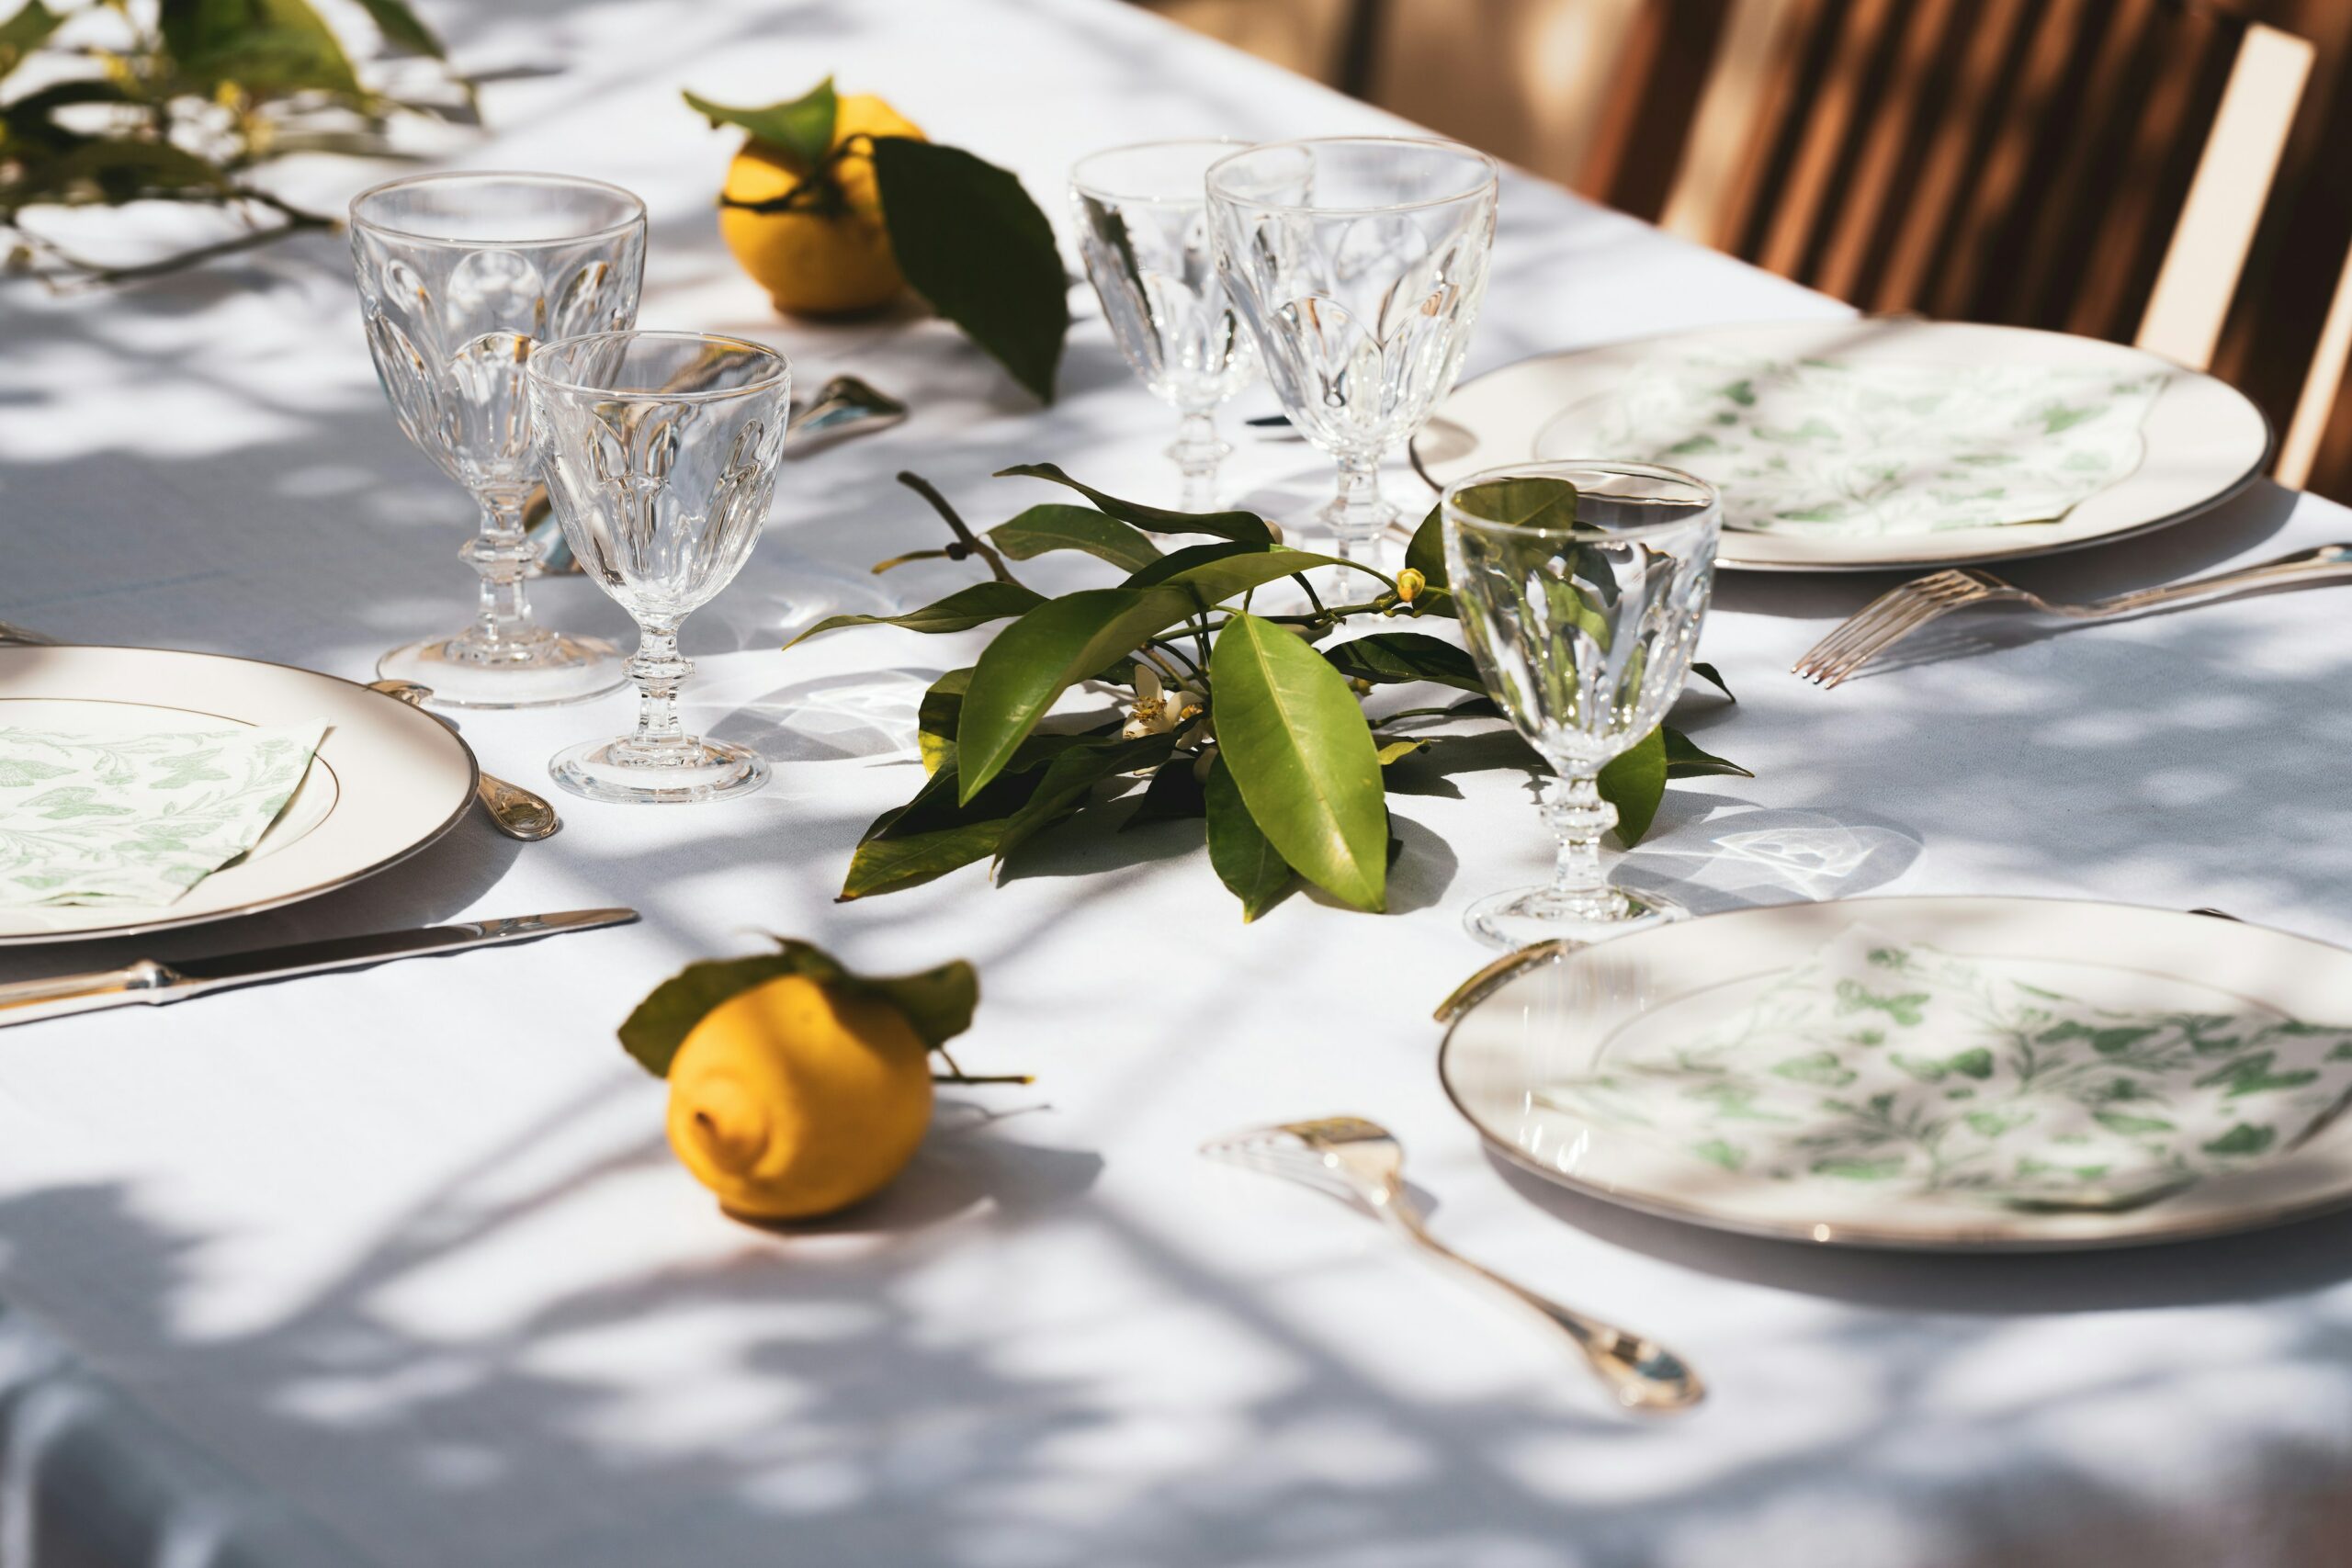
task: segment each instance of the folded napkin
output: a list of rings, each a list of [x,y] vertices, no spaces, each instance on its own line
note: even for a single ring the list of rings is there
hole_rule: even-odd
[[[60,732],[0,727],[0,906],[80,905],[164,906],[256,842],[302,780],[326,725],[320,721],[288,726],[189,731]]]
[[[1623,387],[1562,415],[1541,438],[1546,455],[1638,458],[1681,468],[1714,483],[1724,493],[1725,526],[1758,532],[1819,536],[1883,536],[2052,521],[2137,467],[2143,456],[2141,425],[2167,377],[2020,366],[1953,366],[1810,358],[1791,361],[1693,351],[1657,355],[1636,367]]]
[[[2121,1208],[2290,1147],[2352,1095],[2352,1028],[2311,1025],[2257,1008],[2237,1012],[2118,1011],[2028,982],[2005,960],[1964,958],[1858,926],[1844,932],[1717,1028],[1680,1047],[1605,1061],[1598,1072],[1555,1086],[1544,1098],[1555,1106],[1758,1179],[1876,1184],[1894,1193],[1948,1192],[2012,1203]]]

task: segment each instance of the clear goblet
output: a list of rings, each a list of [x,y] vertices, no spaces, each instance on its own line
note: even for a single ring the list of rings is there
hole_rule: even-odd
[[[645,209],[634,195],[601,182],[549,174],[458,173],[405,177],[367,190],[351,202],[349,233],[369,344],[384,390],[406,435],[475,497],[481,512],[477,535],[460,553],[481,579],[477,619],[461,634],[404,645],[379,660],[379,675],[430,686],[436,704],[508,708],[572,701],[615,689],[624,678],[618,649],[607,641],[557,633],[533,621],[522,581],[534,560],[523,517],[537,477],[522,373],[534,341],[631,326],[638,311],[646,235]]]
[[[1457,377],[1485,288],[1498,203],[1495,161],[1456,143],[1360,136],[1271,143],[1229,155],[1210,167],[1204,179],[1219,265],[1286,412],[1299,432],[1339,462],[1339,493],[1318,514],[1346,553],[1371,546],[1396,514],[1381,495],[1377,467],[1385,452],[1416,433]]]
[[[1071,171],[1070,188],[1086,267],[1121,353],[1152,394],[1177,409],[1182,418],[1178,441],[1167,450],[1182,476],[1181,510],[1202,513],[1217,507],[1216,468],[1233,448],[1216,434],[1214,411],[1249,383],[1257,368],[1250,341],[1237,321],[1210,243],[1204,180],[1207,166],[1250,144],[1231,138],[1148,142],[1104,150],[1081,160]]]
[[[624,332],[582,336],[542,344],[528,362],[529,394],[552,508],[583,571],[638,621],[642,641],[627,671],[639,688],[639,719],[632,734],[576,745],[552,758],[549,772],[559,785],[591,799],[628,803],[696,803],[748,794],[766,782],[769,767],[755,750],[684,733],[676,708],[677,691],[694,668],[676,649],[681,622],[734,579],[757,541],[768,511],[789,416],[790,367],[782,355],[738,339],[688,333]]]
[[[1610,885],[1599,864],[1599,841],[1618,817],[1596,788],[1600,770],[1654,729],[1682,688],[1710,597],[1722,509],[1713,487],[1679,470],[1637,462],[1525,463],[1479,473],[1447,489],[1442,499],[1447,570],[1464,636],[1487,687],[1512,723],[1557,774],[1545,792],[1543,809],[1559,841],[1554,879],[1546,886],[1496,895],[1471,907],[1464,924],[1479,939],[1510,949],[1559,937],[1587,942],[1681,916],[1678,906]]]

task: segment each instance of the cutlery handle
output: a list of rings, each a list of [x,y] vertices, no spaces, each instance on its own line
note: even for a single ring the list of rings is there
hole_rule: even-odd
[[[2083,608],[2096,615],[2106,615],[2171,603],[2237,592],[2255,587],[2338,577],[2352,578],[2352,545],[2338,543],[2292,554],[2270,561],[2181,582],[2161,585],[2096,601]]]
[[[135,1003],[161,1004],[190,995],[187,978],[165,965],[148,960],[139,960],[119,969],[0,984],[0,1027]]]
[[[1429,1234],[1415,1213],[1400,1201],[1376,1205],[1395,1228],[1432,1255],[1507,1294],[1566,1334],[1617,1403],[1630,1410],[1681,1409],[1701,1398],[1702,1385],[1686,1363],[1661,1346],[1601,1321],[1569,1309],[1453,1250]]]

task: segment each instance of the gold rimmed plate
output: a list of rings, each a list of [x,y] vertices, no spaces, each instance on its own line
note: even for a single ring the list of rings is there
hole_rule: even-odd
[[[0,946],[116,937],[202,923],[290,904],[348,885],[401,861],[434,841],[462,818],[472,801],[478,765],[462,739],[433,716],[351,682],[279,664],[219,655],[128,648],[31,646],[0,648],[0,726],[102,729],[264,727],[324,719],[327,728],[302,784],[254,847],[169,905],[147,908],[118,905],[0,908]]]
[[[1724,530],[1717,563],[1734,570],[1845,571],[1926,569],[2034,556],[2113,541],[2193,517],[2242,491],[2260,474],[2272,448],[2268,422],[2249,398],[2216,378],[2127,345],[2034,329],[1900,319],[1854,319],[1719,327],[1542,355],[1494,370],[1458,386],[1411,444],[1413,465],[1438,488],[1482,469],[1539,458],[1635,457],[1582,450],[1589,414],[1645,364],[1662,355],[1699,350],[1782,363],[1812,357],[1962,369],[2005,365],[2162,378],[2161,389],[2142,424],[2142,458],[2129,471],[2052,521],[1860,536]],[[1703,457],[1674,459],[1708,479]]]
[[[1552,1181],[1623,1206],[1711,1228],[1823,1245],[1938,1251],[2074,1249],[2177,1241],[2265,1226],[2352,1204],[2352,1119],[2338,1114],[2352,1020],[2352,953],[2313,940],[2204,915],[2109,904],[2034,898],[1941,897],[1857,899],[1734,911],[1658,927],[1580,949],[1536,949],[1466,987],[1441,1049],[1441,1077],[1456,1106],[1497,1153]],[[1741,1033],[1798,973],[1860,931],[1889,982],[1840,983],[1828,1008],[1785,1037]],[[1890,948],[1932,963],[1950,956],[2011,989],[2000,1008],[1947,1017],[1931,999],[1939,982],[1895,965]],[[2111,1177],[2075,1181],[2056,1165],[2095,1170],[2117,1134],[2158,1140],[2217,1111],[2230,1125],[2199,1131],[2177,1168],[2120,1161]],[[2088,1138],[2072,1132],[2052,1085],[2087,1106]],[[2038,1109],[2047,1118],[2040,1134],[2017,1119]]]

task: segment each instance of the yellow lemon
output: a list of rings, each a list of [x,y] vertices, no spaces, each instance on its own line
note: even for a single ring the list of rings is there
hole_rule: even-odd
[[[805,976],[786,976],[742,992],[711,1010],[692,1029],[671,1065],[667,1135],[680,1161],[732,1212],[755,1218],[800,1218],[830,1213],[876,1192],[905,1166],[922,1139],[933,1095],[927,1048],[900,1012],[885,1002],[825,987]]]
[[[847,209],[758,212],[729,205],[720,208],[720,235],[741,266],[768,290],[778,310],[790,313],[835,316],[879,308],[898,297],[906,286],[891,251],[870,154],[861,148],[832,165]],[[808,172],[790,152],[752,140],[737,153],[722,188],[726,200],[758,203],[783,196]],[[833,143],[836,150],[852,137],[898,136],[922,140],[924,133],[876,96],[853,94],[838,102]]]

